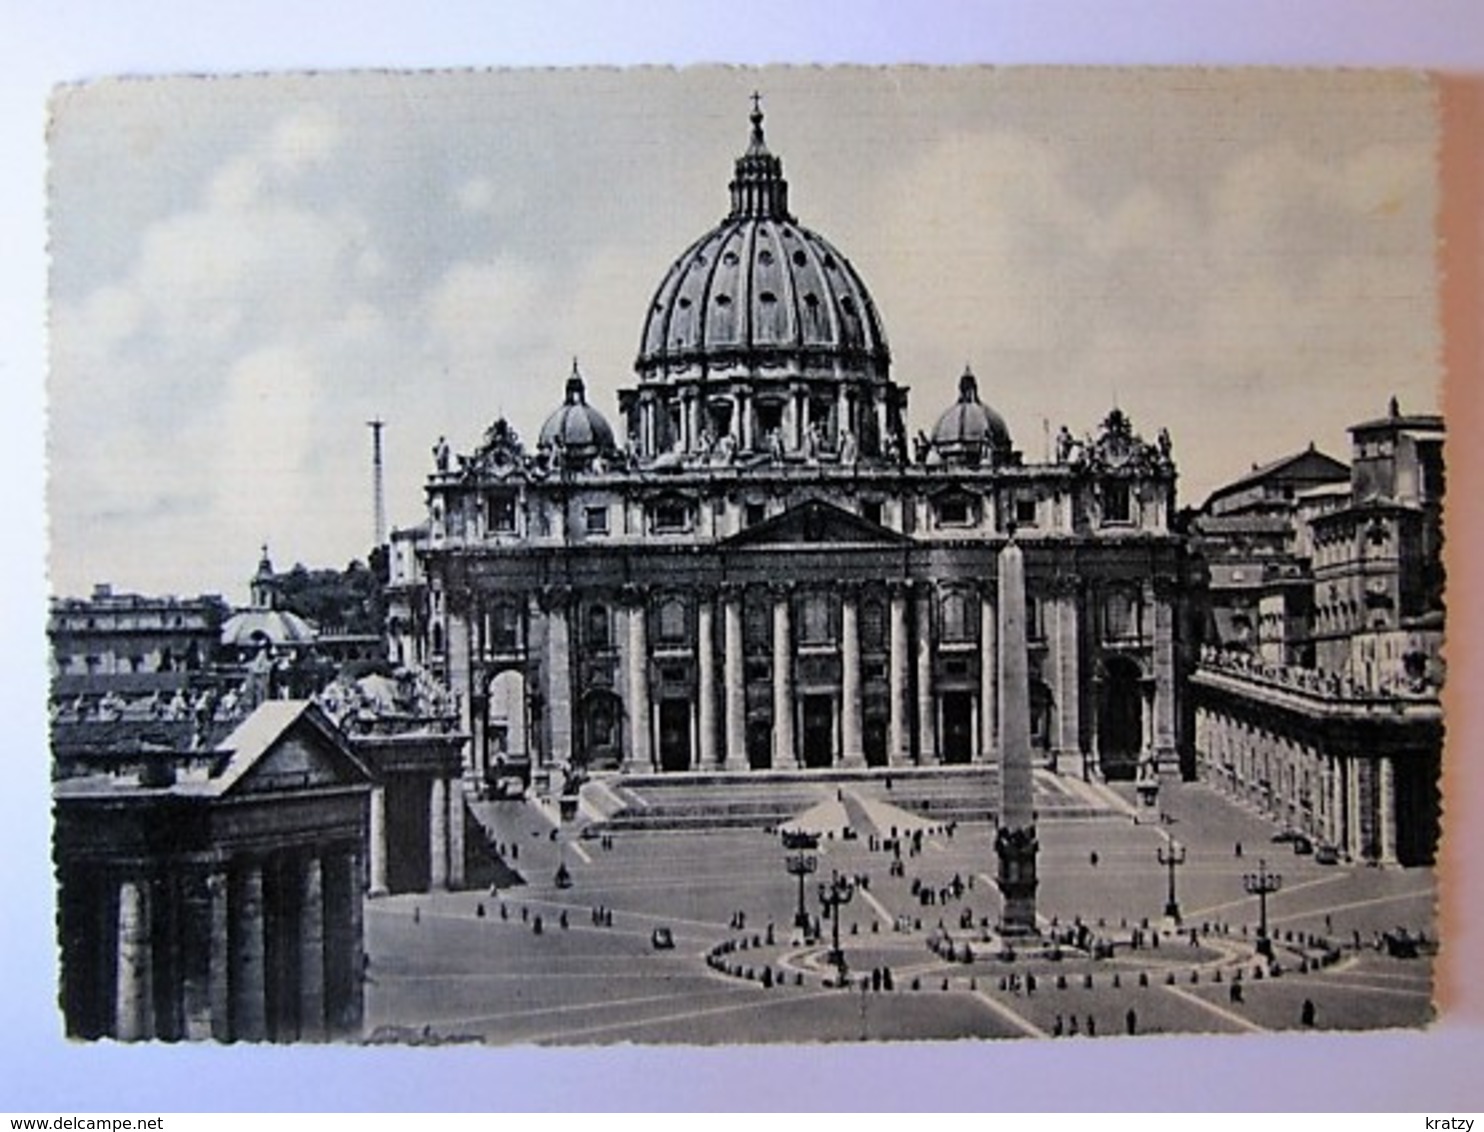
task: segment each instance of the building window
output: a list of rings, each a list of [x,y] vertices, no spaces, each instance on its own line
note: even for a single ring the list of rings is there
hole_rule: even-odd
[[[1111,480],[1103,483],[1103,520],[1107,523],[1128,523],[1132,520],[1131,503],[1131,495],[1128,482],[1118,480]]]
[[[1045,641],[1044,612],[1043,602],[1038,598],[1027,594],[1025,601],[1026,633],[1028,641]]]
[[[802,598],[800,639],[803,644],[823,645],[832,644],[834,640],[830,599],[825,594],[807,594]]]
[[[516,529],[516,501],[514,496],[507,494],[498,494],[489,496],[488,503],[489,528],[496,533],[513,533]]]
[[[684,602],[678,598],[671,598],[660,605],[658,619],[658,636],[660,643],[668,645],[684,645],[687,635],[687,612]]]
[[[1015,521],[1018,526],[1035,526],[1037,522],[1037,501],[1034,497],[1022,496],[1016,498],[1014,508]]]
[[[492,626],[493,644],[496,651],[502,653],[513,653],[519,648],[519,616],[515,606],[507,603],[501,603],[495,607],[492,617]]]
[[[683,500],[670,499],[658,501],[652,505],[651,514],[652,527],[656,532],[683,531],[688,527],[688,510]]]
[[[878,500],[867,500],[862,502],[861,516],[869,522],[879,526],[883,524],[883,503]]]
[[[611,642],[609,613],[606,607],[601,605],[593,605],[588,608],[586,620],[585,636],[586,642],[590,647],[602,649],[610,646]]]
[[[887,647],[885,611],[881,602],[873,600],[867,600],[860,605],[859,621],[861,646],[865,651],[881,651]]]
[[[1115,589],[1108,593],[1104,600],[1104,631],[1105,639],[1111,641],[1123,640],[1136,637],[1138,632],[1137,605],[1133,594],[1123,589]]]
[[[968,526],[972,520],[972,507],[968,497],[961,495],[952,495],[939,500],[937,504],[938,521],[941,526]]]
[[[973,640],[973,608],[969,596],[961,592],[953,591],[944,595],[940,606],[942,640],[946,642],[960,642]]]
[[[596,535],[607,534],[609,530],[609,509],[605,506],[586,507],[585,514],[586,533]]]
[[[761,502],[747,502],[745,506],[744,523],[745,527],[753,527],[763,522],[766,516],[766,504]]]

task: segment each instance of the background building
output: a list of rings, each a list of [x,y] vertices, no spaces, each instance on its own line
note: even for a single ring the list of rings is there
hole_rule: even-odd
[[[1239,586],[1218,587],[1218,568],[1241,555],[1244,544],[1218,512],[1251,478],[1213,495],[1193,527],[1212,566],[1210,639],[1194,681],[1196,748],[1204,774],[1289,826],[1332,844],[1350,858],[1409,864],[1432,861],[1438,837],[1442,738],[1442,576],[1443,420],[1434,415],[1404,415],[1394,398],[1385,417],[1352,426],[1353,458],[1347,485],[1320,484],[1293,492],[1285,513],[1262,519],[1275,526],[1271,545],[1288,548],[1243,560],[1258,575],[1248,591],[1260,614],[1255,636],[1234,631]]]

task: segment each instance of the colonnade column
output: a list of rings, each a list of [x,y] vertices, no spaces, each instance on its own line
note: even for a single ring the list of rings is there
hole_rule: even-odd
[[[465,853],[464,836],[465,832],[464,811],[464,784],[461,778],[454,778],[448,781],[447,789],[448,833],[447,838],[448,860],[448,874],[447,885],[452,890],[463,889],[465,877],[464,860]]]
[[[852,767],[863,766],[865,761],[862,743],[863,715],[863,702],[861,680],[858,611],[858,592],[852,587],[845,590],[842,603],[842,648],[841,717],[842,765]]]
[[[650,708],[646,622],[646,609],[642,590],[632,589],[625,592],[627,603],[627,715],[629,727],[628,766],[629,771],[644,771],[650,769],[652,761],[651,755]]]
[[[1395,769],[1392,759],[1384,756],[1377,757],[1376,768],[1378,774],[1377,795],[1377,816],[1379,859],[1384,864],[1396,864]]]
[[[242,864],[229,906],[233,942],[229,980],[231,1035],[234,1040],[262,1041],[267,1039],[266,1002],[265,940],[262,866],[257,860]]]
[[[928,583],[919,583],[916,594],[917,616],[917,698],[918,760],[922,763],[932,763],[938,760],[936,733],[936,710],[932,676],[933,644],[931,627],[932,619],[933,587]]]
[[[447,861],[447,793],[445,780],[436,776],[430,781],[429,796],[429,858],[430,862],[429,881],[430,890],[445,889],[448,882]]]
[[[910,762],[910,738],[908,728],[910,709],[908,694],[908,651],[905,583],[891,585],[889,598],[890,612],[889,712],[888,759],[890,765],[898,765]]]
[[[149,882],[145,880],[125,879],[119,884],[117,922],[117,967],[114,1032],[120,1041],[147,1040],[154,1037],[153,982],[152,976],[153,960]]]
[[[1346,789],[1346,849],[1352,860],[1358,861],[1362,859],[1363,838],[1361,834],[1359,777],[1360,760],[1356,758],[1347,758],[1344,762],[1347,774]]]
[[[697,627],[698,677],[698,765],[702,768],[725,765],[726,750],[723,745],[718,752],[716,720],[716,677],[714,627],[714,597],[711,592],[703,590],[699,595]]]
[[[742,594],[741,588],[731,587],[723,590],[724,708],[725,747],[721,757],[745,761],[745,687]]]
[[[231,956],[230,943],[231,931],[230,884],[228,874],[220,868],[214,868],[206,878],[208,911],[210,928],[209,951],[207,962],[207,1016],[204,1022],[188,1023],[190,1037],[196,1038],[200,1030],[208,1030],[202,1037],[210,1036],[219,1041],[229,1041],[233,1037],[230,1020],[231,1000]]]
[[[323,1040],[326,1031],[324,943],[324,900],[322,865],[318,856],[309,855],[304,862],[300,911],[300,1039],[310,1041]]]
[[[997,692],[998,670],[997,611],[991,595],[991,587],[986,587],[980,595],[980,669],[979,750],[975,761],[985,762],[998,761],[998,697]]]
[[[387,861],[385,791],[384,785],[377,785],[371,791],[369,801],[369,838],[368,843],[369,865],[369,895],[375,897],[387,894]]]
[[[773,697],[774,768],[791,768],[797,765],[794,740],[794,717],[791,663],[792,657],[789,608],[790,594],[786,586],[778,586],[773,589]]]

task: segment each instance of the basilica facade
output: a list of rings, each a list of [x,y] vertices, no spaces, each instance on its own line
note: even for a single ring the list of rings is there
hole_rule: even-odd
[[[1044,762],[1067,772],[1115,778],[1175,769],[1183,742],[1184,556],[1174,521],[1176,472],[1167,433],[1147,442],[1118,408],[1080,435],[1063,426],[1045,463],[1028,463],[970,371],[942,381],[944,407],[931,431],[908,435],[906,387],[895,383],[882,317],[865,283],[842,252],[794,218],[781,162],[766,146],[761,112],[753,110],[750,143],[734,167],[728,216],[679,254],[644,309],[634,384],[620,393],[615,419],[591,403],[575,361],[562,398],[531,445],[497,420],[474,452],[456,455],[438,442],[423,524],[392,534],[390,639],[395,659],[432,667],[456,694],[470,742],[469,774],[484,780],[575,771],[728,772],[985,763],[997,760],[996,565],[1011,538],[1025,553],[1032,742]]]

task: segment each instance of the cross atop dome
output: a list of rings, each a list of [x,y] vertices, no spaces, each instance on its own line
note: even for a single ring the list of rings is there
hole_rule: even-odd
[[[779,221],[793,221],[787,206],[788,185],[783,178],[781,160],[770,153],[766,145],[763,129],[764,114],[761,108],[761,94],[756,91],[751,96],[753,108],[749,116],[752,128],[748,151],[736,161],[735,176],[730,186],[732,203],[730,219],[763,219]]]

